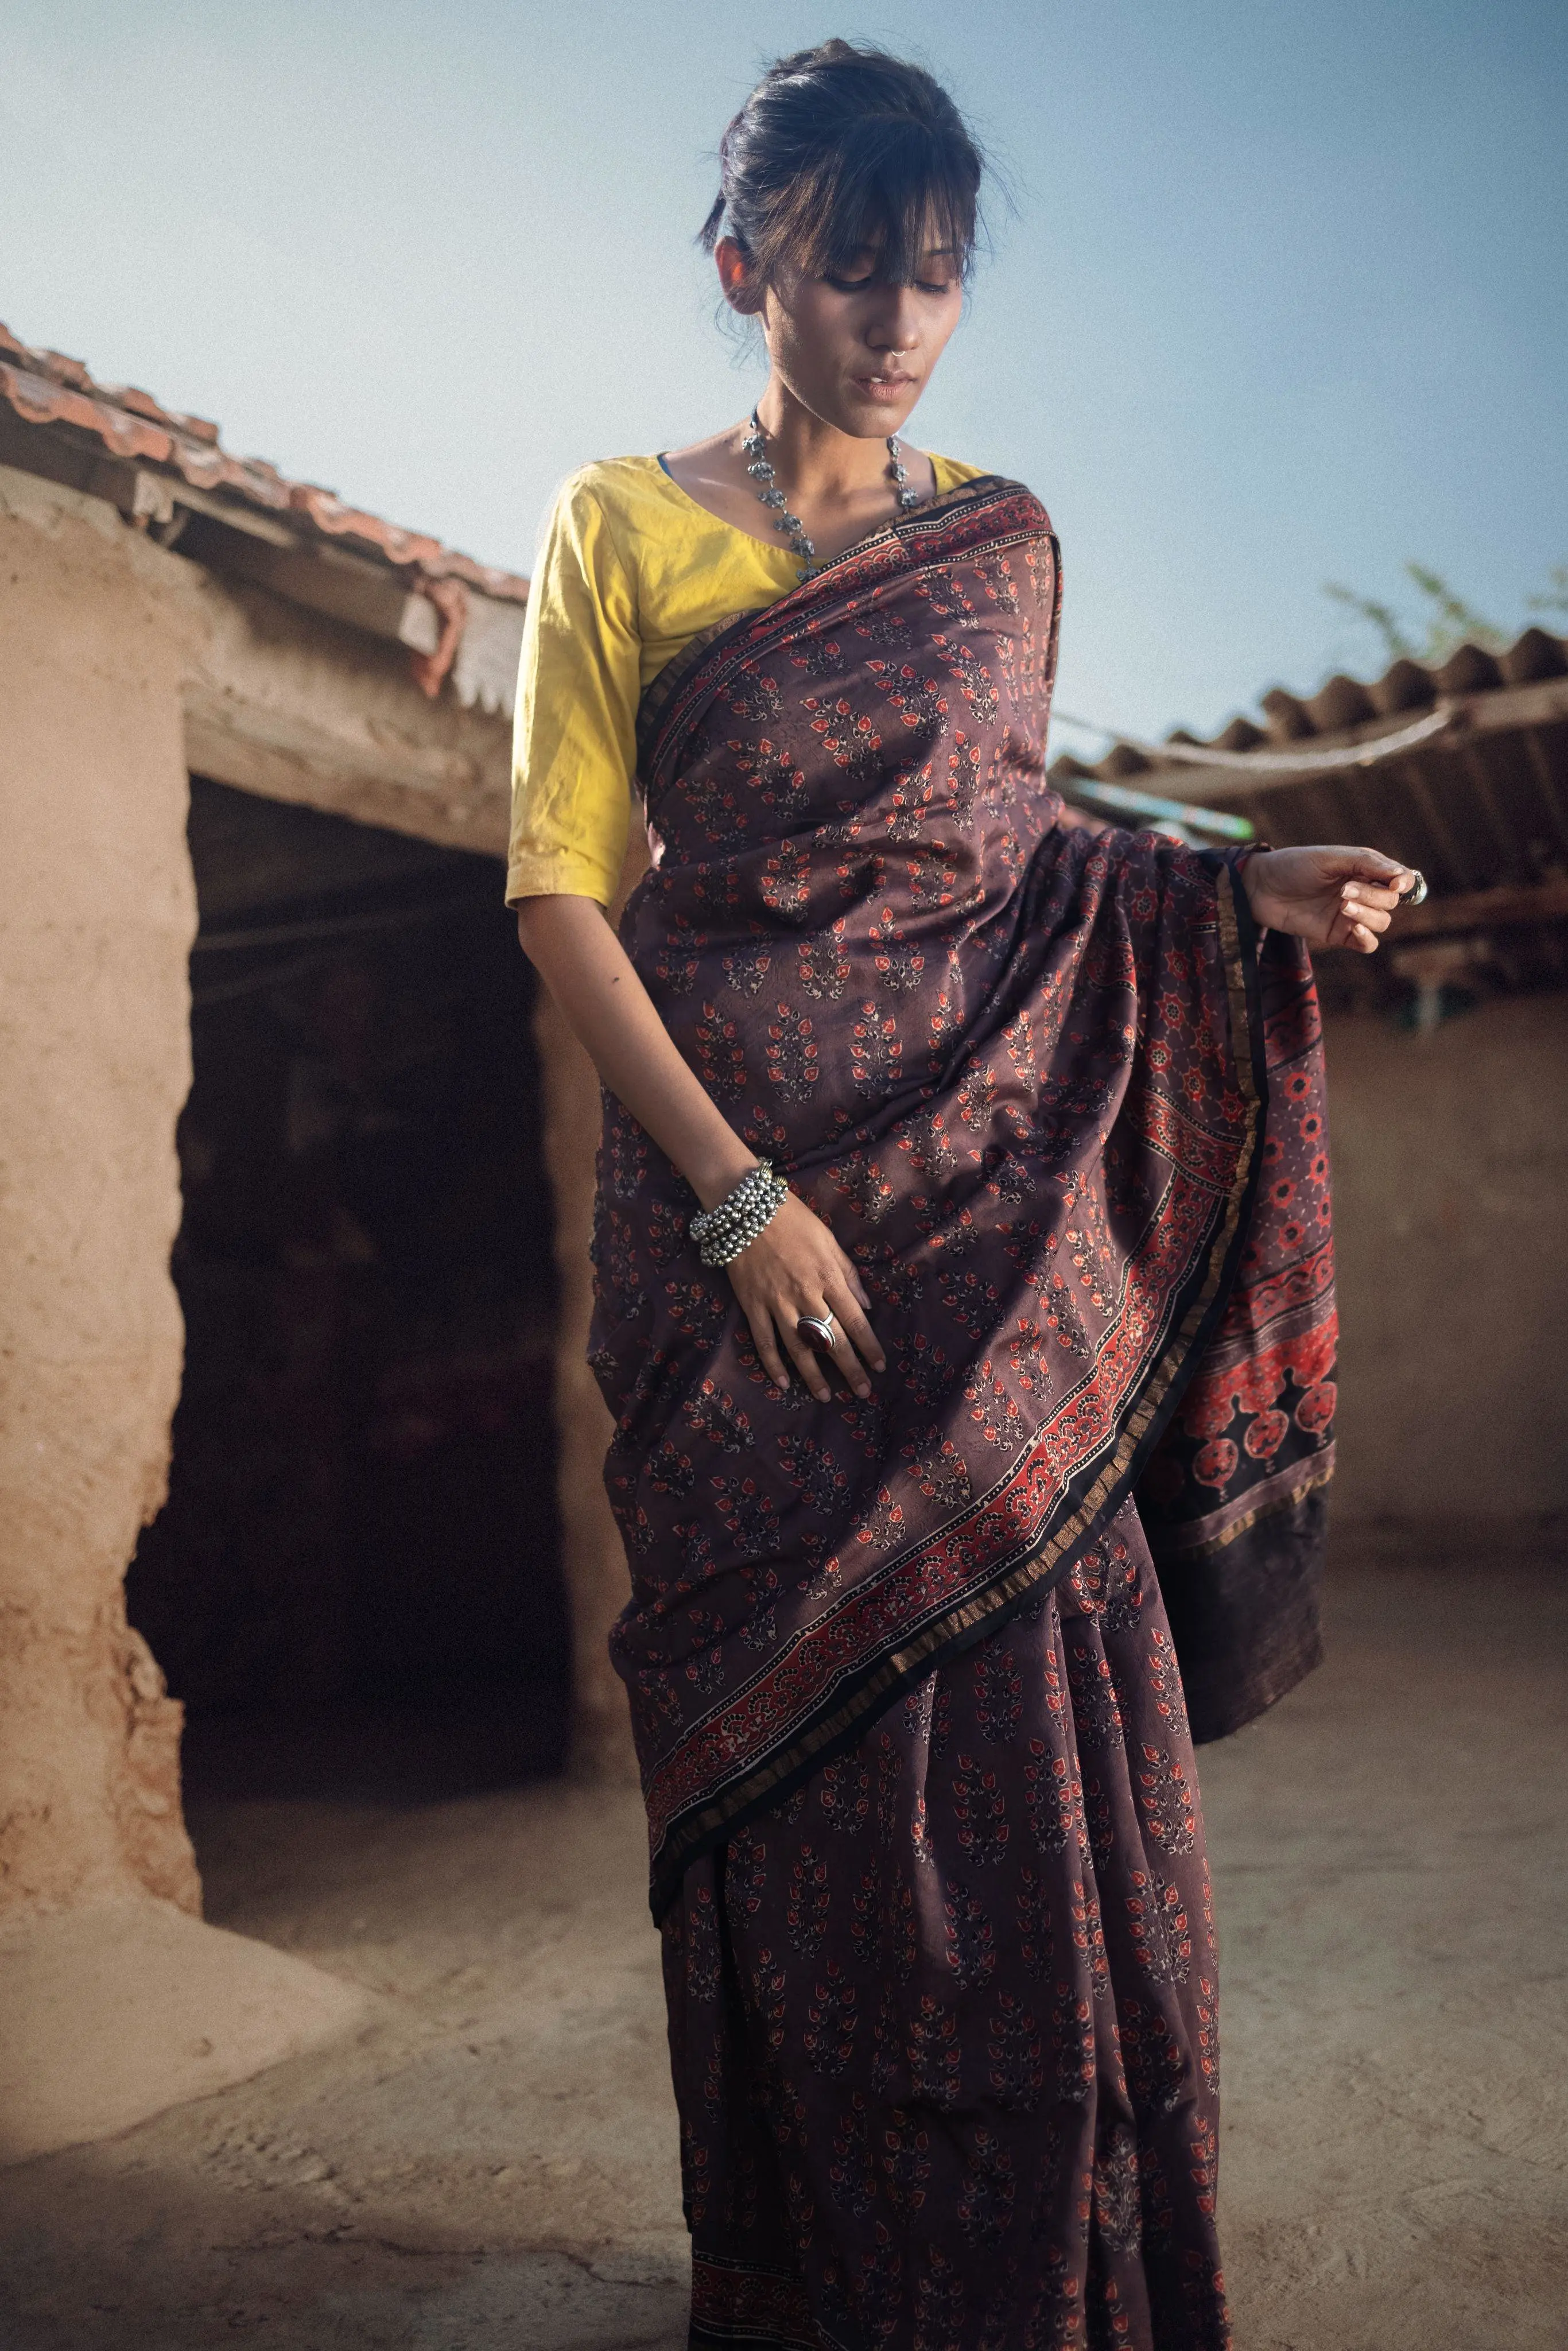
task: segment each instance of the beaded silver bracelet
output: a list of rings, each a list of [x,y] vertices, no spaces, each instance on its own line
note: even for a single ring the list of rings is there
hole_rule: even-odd
[[[763,1159],[713,1208],[693,1217],[688,1227],[704,1265],[722,1269],[738,1256],[770,1223],[788,1196],[788,1184],[775,1173],[769,1162]]]

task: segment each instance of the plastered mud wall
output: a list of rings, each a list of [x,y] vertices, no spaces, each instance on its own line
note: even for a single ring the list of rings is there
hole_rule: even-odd
[[[1562,1374],[1563,1333],[1568,1326],[1568,995],[1500,997],[1418,1036],[1368,1013],[1330,1020],[1327,1035],[1330,1123],[1343,1334],[1338,1458],[1333,1505],[1337,1520],[1399,1520],[1459,1540],[1568,1512],[1568,1386]]]
[[[181,1213],[173,1129],[190,1081],[187,957],[196,911],[184,832],[189,766],[250,790],[499,856],[507,840],[507,729],[504,722],[419,695],[402,654],[246,588],[233,589],[136,534],[108,505],[0,465],[0,802],[9,884],[0,915],[0,1913],[46,1910],[141,1889],[197,1907],[200,1892],[179,1806],[179,1714],[152,1656],[124,1618],[123,1573],[141,1528],[162,1502],[183,1337],[167,1260]],[[573,1615],[577,1764],[591,1775],[620,1777],[632,1768],[624,1698],[603,1649],[628,1579],[599,1474],[609,1422],[583,1358],[591,1292],[587,1254],[600,1104],[593,1070],[541,990],[541,1078],[563,1282],[558,1404],[563,1565]],[[633,848],[626,887],[646,858]]]
[[[161,1502],[183,1340],[166,1261],[180,1214],[173,1125],[188,1082],[186,959],[196,912],[186,850],[181,622],[159,591],[160,554],[138,542],[109,507],[67,503],[8,474],[0,488],[0,819],[6,882],[0,911],[0,1917],[144,1890],[195,1909],[200,1889],[179,1806],[179,1710],[123,1610],[122,1574],[141,1526]]]

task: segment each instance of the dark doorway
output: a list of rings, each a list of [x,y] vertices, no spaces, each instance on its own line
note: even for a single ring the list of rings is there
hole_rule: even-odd
[[[193,1083],[178,1136],[186,1208],[172,1261],[188,1336],[167,1506],[143,1536],[128,1581],[130,1611],[187,1708],[186,1773],[194,1793],[434,1795],[504,1783],[559,1767],[567,1732],[570,1636],[559,1569],[549,1370],[555,1280],[531,1029],[532,979],[502,904],[499,863],[244,794],[193,778],[190,836],[202,924],[192,964]]]

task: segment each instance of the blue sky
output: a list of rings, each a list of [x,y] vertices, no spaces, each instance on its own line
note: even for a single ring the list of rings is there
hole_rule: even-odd
[[[1134,731],[1215,726],[1276,681],[1310,690],[1333,668],[1378,669],[1376,641],[1321,594],[1329,578],[1394,596],[1406,558],[1425,559],[1505,625],[1568,552],[1568,19],[1560,0],[967,0],[884,11],[706,0],[667,10],[516,0],[296,0],[179,5],[165,0],[8,0],[0,14],[0,319],[224,425],[226,443],[490,559],[525,569],[559,479],[589,457],[682,444],[744,413],[758,382],[716,327],[708,266],[691,242],[713,193],[717,136],[766,59],[835,31],[886,42],[942,75],[1004,168],[1017,199],[913,433],[918,441],[1029,480],[1050,504],[1063,538],[1068,587],[1061,704]]]

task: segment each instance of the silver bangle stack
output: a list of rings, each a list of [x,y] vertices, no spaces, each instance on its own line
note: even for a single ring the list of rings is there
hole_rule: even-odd
[[[690,1219],[689,1232],[698,1246],[701,1261],[711,1269],[726,1267],[758,1237],[778,1212],[789,1190],[785,1181],[774,1172],[768,1160],[760,1160],[721,1201]]]

